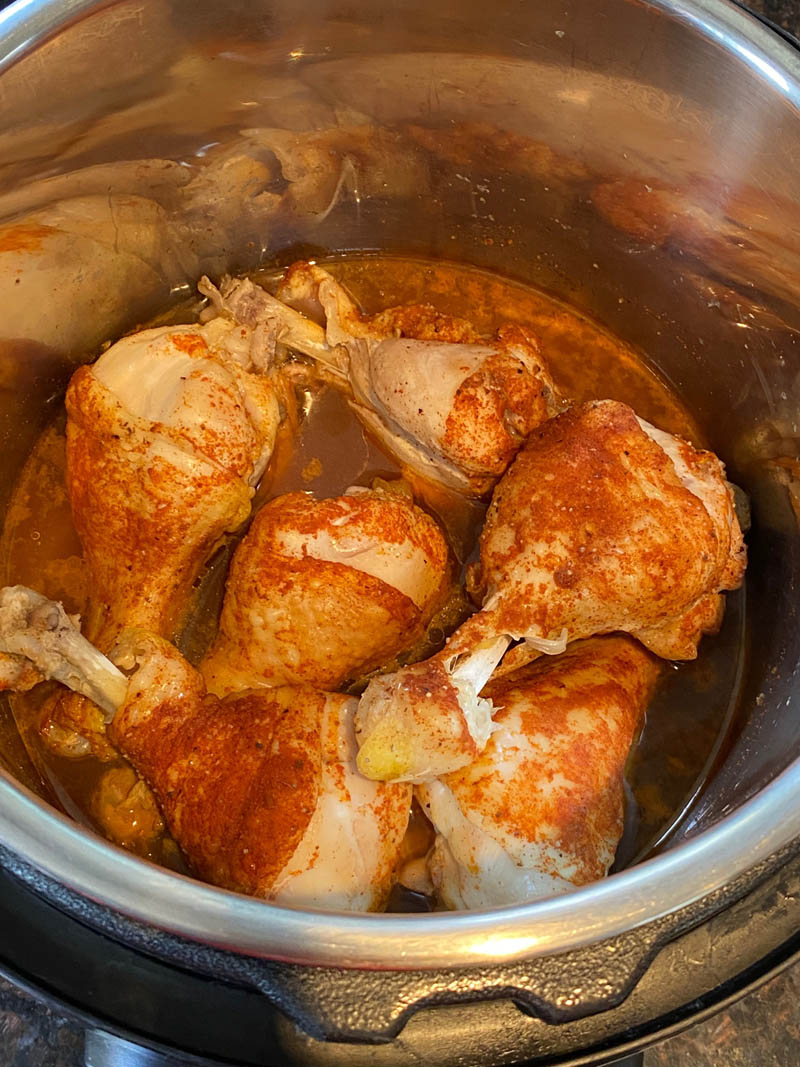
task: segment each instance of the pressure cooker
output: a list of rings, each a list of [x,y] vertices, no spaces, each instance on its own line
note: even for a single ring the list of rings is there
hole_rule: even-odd
[[[126,854],[70,820],[31,765],[8,707],[0,709],[0,970],[92,1027],[91,1063],[115,1062],[106,1033],[167,1054],[246,1064],[609,1063],[721,1006],[793,958],[798,949],[800,862],[800,631],[796,619],[800,570],[800,176],[800,58],[788,43],[725,0],[544,0],[491,7],[469,0],[234,1],[224,6],[196,0],[19,0],[0,15],[0,218],[21,218],[83,188],[148,198],[170,214],[174,173],[254,128],[322,129],[353,118],[382,126],[470,124],[488,147],[470,157],[443,154],[424,189],[403,181],[359,182],[357,159],[339,202],[265,224],[222,197],[210,213],[180,220],[186,256],[150,274],[140,266],[153,250],[129,256],[121,268],[99,271],[71,249],[44,301],[25,300],[11,271],[0,277],[0,417],[4,454],[0,485],[4,505],[37,435],[53,414],[76,362],[189,289],[201,272],[239,271],[323,252],[378,250],[458,260],[544,289],[597,320],[640,351],[675,386],[750,502],[746,661],[726,736],[657,848],[645,860],[568,895],[488,912],[350,915],[286,908],[216,889]],[[602,217],[590,191],[616,181],[669,192],[672,208],[613,227]],[[538,147],[530,170],[505,165],[509,139]]]

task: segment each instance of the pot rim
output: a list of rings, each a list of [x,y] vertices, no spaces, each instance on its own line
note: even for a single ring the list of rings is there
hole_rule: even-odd
[[[251,956],[304,964],[398,970],[487,965],[566,952],[619,935],[674,912],[717,891],[800,836],[800,806],[794,803],[800,781],[800,760],[796,761],[755,797],[706,832],[664,854],[564,895],[523,905],[473,912],[444,912],[415,915],[338,913],[282,906],[206,885],[189,877],[168,871],[119,848],[80,826],[0,771],[0,842],[38,870],[77,893],[132,918],[194,941]]]
[[[412,915],[358,915],[289,908],[218,889],[162,869],[111,844],[70,820],[0,770],[0,842],[32,866],[81,895],[140,921],[193,940],[253,956],[306,964],[398,970],[485,965],[560,953],[610,938],[662,917],[708,896],[800,836],[800,760],[795,761],[754,797],[705,832],[659,856],[560,897],[490,911]],[[645,0],[649,5],[691,26],[736,55],[800,110],[800,60],[790,46],[726,0]],[[18,0],[0,14],[0,72],[101,2],[96,0]]]

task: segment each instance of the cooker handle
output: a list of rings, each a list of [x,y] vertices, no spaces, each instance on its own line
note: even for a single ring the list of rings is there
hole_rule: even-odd
[[[393,1040],[417,1011],[435,1006],[492,1000],[512,1000],[522,1011],[550,1024],[570,1023],[617,1008],[631,993],[663,947],[717,914],[721,909],[747,897],[773,871],[796,853],[799,842],[794,843],[705,897],[643,926],[635,927],[615,937],[557,955],[469,968],[416,971],[363,970],[312,967],[239,957],[237,980],[257,989],[306,1034],[319,1040],[377,1044]]]
[[[250,960],[239,971],[239,979],[254,987],[306,1034],[318,1040],[375,1044],[392,1041],[416,1012],[430,1007],[491,1000],[510,1000],[525,1012],[551,1024],[566,1023],[613,1009],[629,995],[664,943],[677,936],[675,916],[611,939],[558,956],[465,969],[402,971],[335,969]]]

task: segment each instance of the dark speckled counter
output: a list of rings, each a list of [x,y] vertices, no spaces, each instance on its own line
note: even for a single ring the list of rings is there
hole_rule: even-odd
[[[644,1057],[644,1067],[800,1067],[800,964],[796,964],[727,1010],[648,1050]],[[77,1026],[40,1005],[29,996],[0,979],[0,1067],[83,1067],[83,1034]],[[800,0],[751,0],[748,6],[800,37]]]
[[[647,1051],[644,1058],[644,1067],[798,1067],[800,1063],[800,964],[796,964],[727,1010]]]
[[[748,0],[747,7],[754,11],[761,13],[773,22],[800,38],[800,3],[796,0]]]
[[[80,1030],[72,1024],[40,1006],[28,996],[0,979],[0,1066],[5,1067],[83,1067],[83,1036]]]

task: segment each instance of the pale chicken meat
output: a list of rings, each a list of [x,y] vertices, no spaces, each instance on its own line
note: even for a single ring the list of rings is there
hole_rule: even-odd
[[[627,632],[665,659],[694,659],[701,635],[718,630],[724,606],[722,592],[740,586],[747,560],[732,493],[719,459],[647,424],[622,402],[598,401],[577,406],[536,429],[495,491],[480,541],[480,561],[472,578],[483,607],[456,631],[443,651],[425,665],[415,665],[371,681],[362,699],[357,722],[360,743],[359,768],[369,776],[422,781],[466,765],[484,748],[491,728],[491,702],[477,697],[512,642],[518,642],[504,658],[501,670],[510,671],[542,653],[561,653],[570,641],[615,631]],[[415,686],[424,671],[425,701],[408,701],[409,686]],[[474,674],[474,684],[467,690],[456,679],[465,672]]]
[[[382,908],[390,891],[410,811],[410,786],[370,782],[356,771],[353,717],[357,699],[304,686],[242,691],[223,700],[208,694],[202,677],[169,642],[143,630],[125,630],[112,655],[123,671],[89,644],[59,607],[22,586],[0,592],[0,650],[32,658],[42,672],[97,697],[110,719],[109,736],[153,793],[170,833],[196,875],[221,887],[290,904],[362,911]],[[114,811],[131,803],[129,789]],[[43,610],[50,626],[40,625]]]
[[[330,691],[387,663],[419,641],[450,590],[452,578],[448,547],[435,522],[404,495],[354,488],[342,496],[318,501],[303,492],[278,497],[261,509],[234,556],[229,572],[218,635],[201,668],[210,690],[220,696],[248,686],[305,683]]]
[[[606,876],[622,834],[624,815],[624,771],[630,749],[640,729],[659,669],[658,661],[630,638],[611,636],[576,643],[558,657],[544,659],[489,684],[484,693],[498,707],[490,739],[483,753],[466,768],[417,787],[417,795],[437,834],[427,861],[437,896],[450,909],[476,909],[515,904],[560,893]]]
[[[499,664],[508,646],[507,638],[501,636],[493,642],[472,649],[468,655],[452,656],[447,649],[422,662],[378,675],[370,681],[360,700],[356,718],[356,732],[359,743],[358,766],[362,773],[375,780],[420,782],[427,781],[466,765],[482,752],[491,733],[493,704],[479,694]]]
[[[478,496],[488,491],[506,469],[530,431],[557,411],[556,393],[534,336],[517,323],[502,326],[493,339],[482,338],[466,321],[449,318],[424,305],[392,308],[371,317],[362,316],[346,292],[326,270],[302,261],[290,268],[276,298],[247,279],[227,279],[219,292],[207,281],[201,286],[218,312],[227,312],[239,321],[261,329],[274,343],[315,359],[326,372],[331,382],[347,391],[356,415],[384,448],[405,468],[427,480]]]

